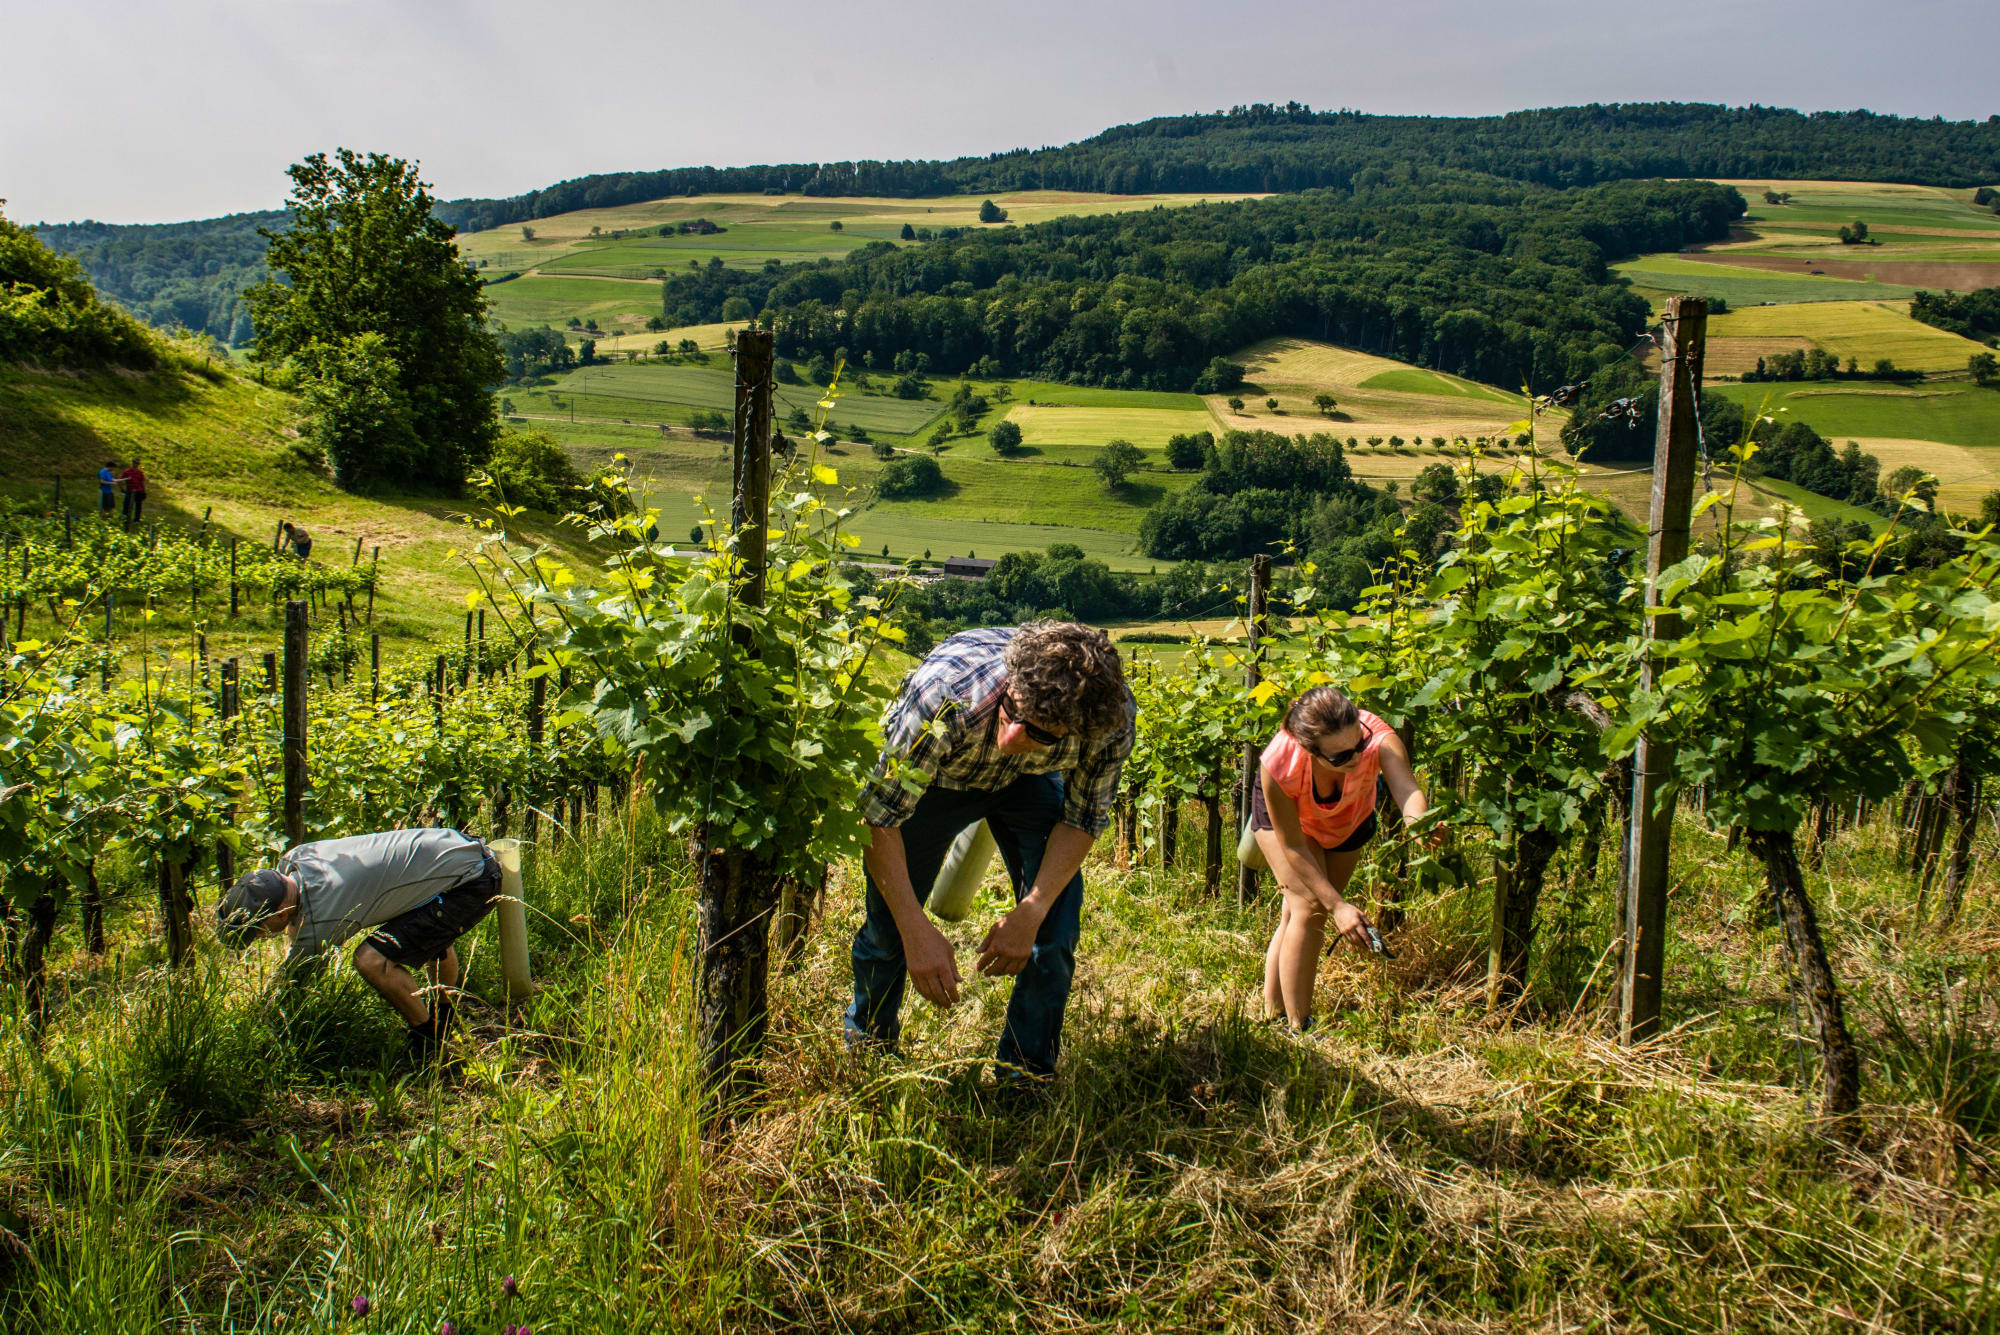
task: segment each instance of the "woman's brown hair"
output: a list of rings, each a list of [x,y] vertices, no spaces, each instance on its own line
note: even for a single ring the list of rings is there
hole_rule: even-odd
[[[1309,751],[1315,749],[1320,739],[1359,723],[1359,712],[1351,699],[1338,689],[1330,686],[1321,686],[1305,692],[1295,699],[1287,710],[1283,727],[1290,735]]]

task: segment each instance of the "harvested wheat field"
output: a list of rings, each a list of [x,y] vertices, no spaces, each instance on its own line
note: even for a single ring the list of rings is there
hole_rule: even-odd
[[[1527,415],[1522,397],[1475,382],[1330,344],[1284,337],[1256,344],[1235,356],[1247,369],[1243,411],[1232,411],[1224,394],[1206,400],[1217,424],[1224,430],[1268,430],[1297,435],[1325,432],[1366,441],[1372,436],[1454,440],[1507,434],[1510,425]],[[1322,415],[1313,398],[1320,393],[1331,393],[1337,401],[1331,415]],[[1270,397],[1279,401],[1275,412],[1265,404]]]

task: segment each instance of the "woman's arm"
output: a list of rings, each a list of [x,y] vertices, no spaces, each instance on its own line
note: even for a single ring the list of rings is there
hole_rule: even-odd
[[[1402,814],[1405,827],[1411,826],[1428,811],[1427,798],[1416,781],[1408,752],[1400,737],[1392,731],[1385,735],[1378,747],[1380,765],[1392,797]]]
[[[1310,848],[1298,817],[1296,804],[1260,765],[1259,774],[1268,814],[1278,841],[1284,866],[1273,868],[1282,882],[1307,892],[1329,912],[1335,911],[1345,900],[1327,878],[1320,860]]]

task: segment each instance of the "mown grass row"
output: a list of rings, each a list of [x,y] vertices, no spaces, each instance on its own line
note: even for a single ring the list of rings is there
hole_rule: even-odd
[[[859,891],[843,867],[799,969],[776,979],[767,1094],[726,1128],[703,1129],[687,1026],[691,938],[684,848],[648,820],[627,818],[542,859],[528,878],[541,995],[519,1016],[500,1009],[490,923],[468,951],[469,1023],[453,1076],[394,1069],[395,1021],[344,969],[274,1013],[260,992],[273,947],[242,964],[215,953],[180,980],[159,969],[135,889],[103,961],[71,956],[58,970],[58,1013],[41,1048],[11,1019],[0,1052],[0,1328],[24,1331],[500,1330],[1078,1330],[1522,1329],[1980,1330],[2000,1315],[1989,1277],[2000,1260],[2000,994],[1990,957],[2000,934],[1989,878],[1952,935],[1919,931],[1878,827],[1848,834],[1829,854],[1827,915],[1871,1059],[1865,1134],[1851,1147],[1818,1135],[1807,1101],[1812,1086],[1752,872],[1691,821],[1677,851],[1668,1037],[1637,1053],[1610,1041],[1610,869],[1564,868],[1551,884],[1531,1000],[1507,1023],[1479,1005],[1486,903],[1477,886],[1420,905],[1389,964],[1342,953],[1324,965],[1321,1026],[1302,1039],[1262,1024],[1257,984],[1271,904],[1239,911],[1200,896],[1198,874],[1096,868],[1060,1079],[1045,1104],[1003,1102],[982,1067],[1006,1002],[1005,983],[981,979],[951,1014],[912,1010],[902,1056],[849,1059],[837,1038]],[[997,899],[950,932],[968,959]]]

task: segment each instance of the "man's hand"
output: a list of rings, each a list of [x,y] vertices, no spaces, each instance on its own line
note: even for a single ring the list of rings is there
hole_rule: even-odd
[[[1024,969],[1031,956],[1037,934],[1045,914],[1037,911],[1031,902],[1023,901],[996,922],[983,939],[977,968],[981,974],[991,976],[1015,976]]]
[[[913,984],[924,998],[940,1008],[949,1009],[959,1001],[960,976],[956,967],[954,946],[928,919],[913,924],[910,930],[902,933],[906,965]]]
[[[1338,935],[1345,938],[1359,949],[1368,950],[1372,948],[1365,927],[1366,920],[1363,914],[1348,901],[1342,900],[1330,913],[1331,922]]]

